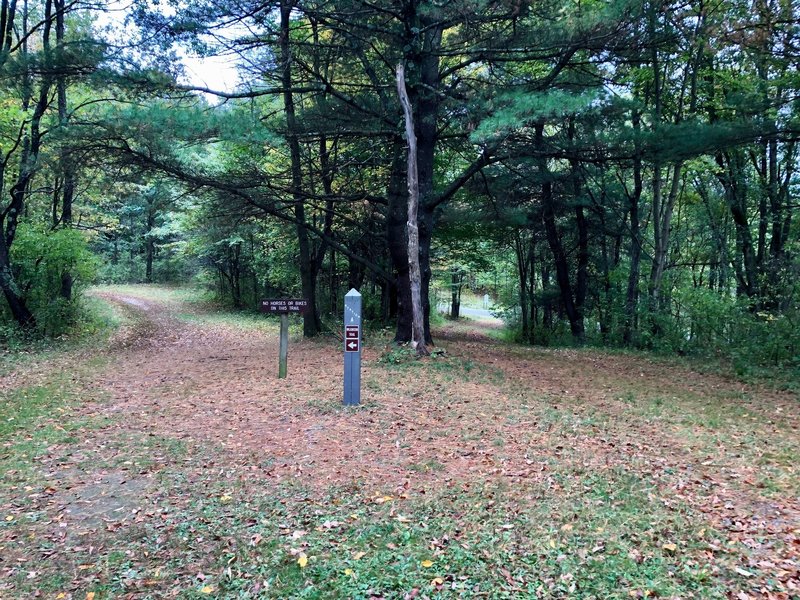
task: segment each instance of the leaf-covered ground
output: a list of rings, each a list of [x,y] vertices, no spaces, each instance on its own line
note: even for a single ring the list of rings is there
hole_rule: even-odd
[[[231,317],[191,307],[179,292],[142,287],[109,289],[99,293],[117,309],[124,325],[104,347],[7,359],[0,382],[0,598],[477,598],[800,598],[800,420],[798,398],[636,355],[583,350],[545,350],[504,345],[469,324],[448,325],[437,332],[439,355],[421,363],[376,336],[365,343],[362,407],[341,407],[342,355],[338,339],[291,340],[288,380],[277,379],[277,320]]]

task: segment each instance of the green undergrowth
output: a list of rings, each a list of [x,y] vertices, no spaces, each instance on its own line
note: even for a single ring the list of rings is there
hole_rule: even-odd
[[[0,331],[0,376],[4,376],[31,363],[54,359],[70,354],[94,351],[104,347],[110,337],[124,322],[124,317],[107,303],[93,296],[86,296],[81,301],[82,309],[77,320],[69,331],[55,338],[42,336],[36,333],[24,334],[16,330]]]

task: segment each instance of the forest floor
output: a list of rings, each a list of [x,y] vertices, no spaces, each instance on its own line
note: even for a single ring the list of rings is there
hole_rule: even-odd
[[[310,341],[291,336],[288,379],[277,379],[277,320],[218,313],[189,302],[182,291],[140,286],[101,289],[95,294],[114,307],[121,324],[109,341],[77,350],[4,357],[0,388],[0,598],[102,599],[107,598],[612,598],[800,598],[800,415],[797,396],[695,370],[681,362],[587,349],[540,349],[503,344],[473,323],[451,323],[436,330],[438,355],[420,362],[376,333],[364,343],[362,406],[342,407],[342,343],[333,336]]]

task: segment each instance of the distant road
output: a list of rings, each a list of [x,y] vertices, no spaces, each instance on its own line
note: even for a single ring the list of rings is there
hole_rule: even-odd
[[[480,308],[472,308],[461,306],[459,313],[462,316],[499,323],[503,321],[494,316],[489,310]],[[450,311],[449,305],[443,303],[438,305],[439,312],[449,315]]]

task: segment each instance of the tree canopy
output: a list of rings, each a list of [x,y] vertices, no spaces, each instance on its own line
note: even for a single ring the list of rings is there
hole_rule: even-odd
[[[665,349],[683,353],[758,348],[759,360],[797,365],[798,359],[798,148],[800,133],[800,13],[791,0],[727,0],[716,2],[468,0],[314,1],[296,0],[135,3],[124,16],[82,2],[3,0],[0,15],[0,287],[5,295],[4,320],[24,329],[54,332],[68,326],[79,310],[81,287],[93,281],[198,280],[236,308],[254,307],[263,295],[300,294],[312,303],[303,328],[308,337],[330,328],[348,288],[363,289],[367,317],[393,325],[398,343],[412,340],[412,287],[407,239],[407,135],[394,73],[402,65],[416,141],[418,255],[425,342],[434,343],[429,322],[442,290],[458,304],[462,286],[492,297],[522,341],[539,344],[562,340]],[[238,69],[239,87],[214,90],[183,75],[180,57],[224,57]],[[110,22],[122,36],[104,30]]]

